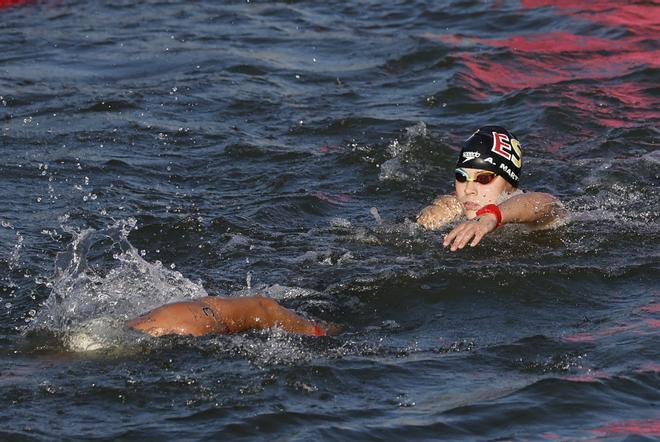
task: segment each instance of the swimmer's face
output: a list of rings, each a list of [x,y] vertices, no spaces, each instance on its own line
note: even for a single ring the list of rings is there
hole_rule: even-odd
[[[513,191],[514,187],[500,176],[496,176],[487,184],[482,184],[476,181],[478,174],[489,174],[490,172],[478,169],[462,168],[461,171],[468,175],[466,182],[455,181],[456,196],[463,210],[463,212],[468,219],[473,219],[476,215],[476,211],[488,204],[496,204],[501,201],[502,196]],[[480,181],[488,181],[483,179]]]

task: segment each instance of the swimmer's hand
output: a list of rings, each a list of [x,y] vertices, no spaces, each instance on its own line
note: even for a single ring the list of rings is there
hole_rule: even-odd
[[[443,246],[450,247],[450,251],[456,251],[462,249],[469,243],[471,247],[476,246],[485,235],[495,230],[497,223],[497,219],[495,215],[491,213],[487,213],[462,223],[455,228],[444,237]]]
[[[461,207],[454,195],[442,195],[435,199],[432,204],[426,207],[419,212],[416,219],[416,222],[423,227],[430,230],[437,230],[449,223],[459,216],[462,212]]]

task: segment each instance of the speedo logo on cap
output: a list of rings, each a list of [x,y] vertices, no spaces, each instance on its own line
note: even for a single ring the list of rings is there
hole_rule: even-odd
[[[480,157],[482,153],[478,152],[463,152],[462,155],[464,158],[465,159],[461,162],[464,163],[473,160]]]

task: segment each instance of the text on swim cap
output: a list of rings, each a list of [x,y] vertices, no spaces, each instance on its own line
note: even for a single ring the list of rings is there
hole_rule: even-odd
[[[507,167],[505,163],[501,163],[499,168],[503,170],[505,172],[516,182],[520,181],[519,180],[518,176],[508,167]]]
[[[492,132],[493,138],[493,145],[491,150],[497,154],[511,161],[516,167],[520,168],[522,164],[522,155],[519,142],[514,138],[509,139],[509,137],[505,134],[496,132]]]

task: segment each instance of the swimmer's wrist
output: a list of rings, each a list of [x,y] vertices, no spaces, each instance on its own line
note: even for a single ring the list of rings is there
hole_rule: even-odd
[[[327,334],[325,329],[318,325],[314,325],[312,335],[315,336],[326,336]]]
[[[498,206],[494,204],[488,204],[488,205],[481,207],[476,213],[477,216],[485,215],[486,214],[490,214],[494,216],[496,220],[495,228],[501,227],[502,223],[502,214]]]

